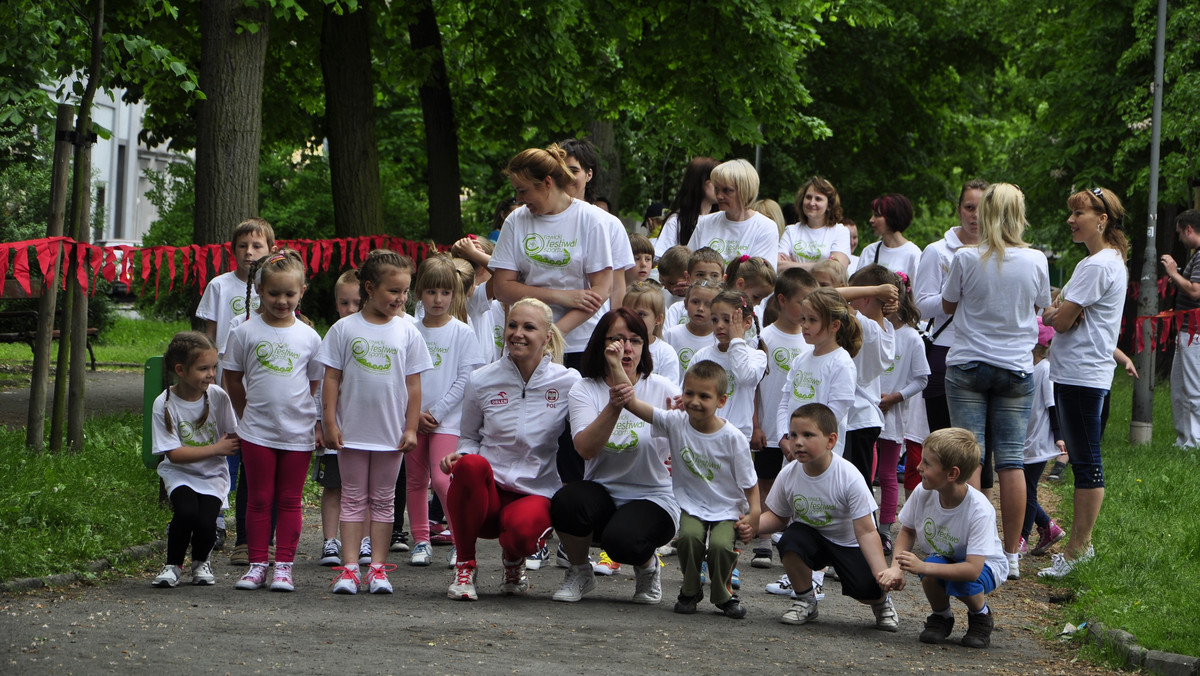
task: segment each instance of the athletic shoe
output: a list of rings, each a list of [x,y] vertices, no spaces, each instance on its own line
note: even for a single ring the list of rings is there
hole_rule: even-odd
[[[1062,480],[1062,476],[1068,464],[1057,460],[1056,460],[1053,465],[1051,470],[1047,478],[1050,481],[1058,482]]]
[[[687,596],[680,592],[673,610],[677,613],[684,614],[692,614],[696,612],[698,603],[703,600],[703,590],[693,596]]]
[[[215,585],[215,579],[210,562],[206,560],[197,562],[193,561],[191,567],[192,585]]]
[[[1043,528],[1038,528],[1039,538],[1037,544],[1030,552],[1036,556],[1044,555],[1050,547],[1065,538],[1067,534],[1054,520],[1051,520],[1048,526]]]
[[[332,593],[339,594],[347,594],[352,595],[357,594],[360,584],[358,576],[359,569],[347,567],[336,567],[332,570],[342,571],[332,584]]]
[[[740,619],[744,618],[747,612],[745,607],[740,602],[739,597],[735,594],[727,601],[716,606],[725,616],[734,619]]]
[[[793,588],[790,581],[789,576],[785,573],[775,582],[766,585],[766,592],[775,595],[795,596]]]
[[[824,583],[826,576],[826,571],[813,571],[812,580],[815,598],[819,601],[824,600],[825,596],[823,591],[824,587]],[[832,568],[827,569],[832,571]]]
[[[501,592],[506,595],[510,596],[525,593],[529,588],[529,584],[525,572],[525,562],[523,558],[513,562],[507,560],[503,561],[504,567],[504,581],[501,586]]]
[[[990,646],[990,639],[994,626],[994,618],[990,608],[989,612],[985,614],[968,613],[968,630],[961,639],[960,644],[966,647],[983,649]]]
[[[542,540],[536,552],[532,555],[526,558],[526,566],[527,570],[538,570],[542,567],[543,563],[550,558],[549,544],[544,540]]]
[[[430,543],[422,541],[417,543],[413,549],[410,560],[410,565],[417,566],[427,566],[431,564],[432,560],[432,549]]]
[[[240,566],[249,565],[248,545],[245,543],[235,545],[235,546],[230,556],[230,565]]]
[[[457,562],[457,547],[452,547],[447,554],[445,558],[446,562],[450,568],[454,568]]]
[[[832,580],[840,582],[840,578],[838,574],[836,569],[832,566],[828,566],[822,572]]]
[[[657,555],[662,556],[670,556],[676,554],[677,550],[674,543],[674,539],[672,541],[657,548],[656,551]]]
[[[254,590],[262,588],[266,585],[266,578],[268,567],[267,563],[255,563],[250,565],[249,571],[240,578],[235,585],[235,588],[241,590]]]
[[[395,570],[395,564],[390,564],[389,563],[371,565],[367,573],[368,591],[372,594],[393,594],[393,587],[388,579],[387,572]]]
[[[454,582],[449,586],[447,595],[451,600],[467,600],[474,601],[478,600],[477,592],[475,584],[476,572],[476,561],[461,561],[456,564]]]
[[[889,594],[884,600],[871,606],[876,619],[875,628],[883,631],[894,632],[898,632],[898,617],[892,601]]]
[[[656,557],[650,566],[634,566],[636,587],[632,602],[642,604],[658,604],[662,600],[661,577],[661,563]]]
[[[408,541],[408,532],[404,531],[392,531],[389,550],[393,552],[408,552],[410,548]]]
[[[740,590],[741,585],[739,569],[735,567],[731,574],[730,587],[735,590]]]
[[[160,572],[152,582],[152,586],[161,588],[176,587],[182,574],[182,567],[168,564],[164,566]]]
[[[773,564],[772,557],[772,552],[770,548],[755,548],[753,551],[753,557],[751,563],[752,567],[757,568],[771,568]]]
[[[212,551],[219,551],[223,550],[225,543],[227,532],[225,528],[216,528],[216,538],[213,546]]]
[[[1077,566],[1088,561],[1094,557],[1094,549],[1090,544],[1084,554],[1075,559],[1067,559],[1065,554],[1057,553],[1052,556],[1052,566],[1039,571],[1039,577],[1051,579],[1060,579],[1064,577],[1074,570]]]
[[[700,573],[700,581],[702,585],[707,583],[707,576],[708,570],[706,561],[702,561]]]
[[[432,535],[430,541],[432,545],[442,546],[447,545],[453,545],[454,543],[453,537],[451,531],[447,529],[445,529]]]
[[[595,589],[596,585],[591,563],[568,567],[564,575],[564,579],[558,591],[553,594],[552,598],[556,601],[573,603],[581,600],[583,595]]]
[[[555,558],[557,566],[563,568],[570,568],[571,564],[568,556],[562,543],[559,541],[556,551],[556,556]],[[591,560],[589,555],[588,563],[591,564]]]
[[[331,538],[324,541],[322,553],[322,557],[318,563],[323,566],[340,566],[342,563],[340,552],[341,544],[339,540],[335,538]]]
[[[894,544],[889,532],[878,531],[880,536],[883,549],[884,556],[888,557],[893,554]]]
[[[596,575],[610,576],[619,570],[621,565],[610,558],[606,551],[601,550],[599,561],[593,565],[593,570]]]
[[[292,592],[295,589],[292,575],[293,564],[289,563],[275,563],[270,589],[272,591]]]
[[[954,626],[955,620],[954,616],[945,617],[936,613],[927,616],[923,630],[919,636],[920,642],[930,644],[939,644],[944,642],[951,634]]]
[[[818,601],[807,594],[802,597],[798,597],[794,599],[791,607],[782,614],[781,618],[781,622],[786,624],[795,625],[803,625],[818,618]]]
[[[1019,545],[1018,552],[1019,557],[1024,557],[1029,554],[1029,551],[1026,539],[1025,537],[1021,537]]]
[[[1006,553],[1005,553],[1008,563],[1008,569],[1007,580],[1016,580],[1020,578],[1019,561],[1020,555],[1017,553]]]
[[[363,538],[360,545],[359,562],[360,566],[370,564],[372,559],[372,549],[370,536],[368,536]]]

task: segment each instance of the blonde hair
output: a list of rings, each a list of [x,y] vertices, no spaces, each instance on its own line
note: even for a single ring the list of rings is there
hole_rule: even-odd
[[[1007,248],[1027,248],[1027,244],[1022,238],[1023,233],[1028,224],[1025,214],[1024,194],[1015,185],[1004,183],[996,183],[989,186],[984,192],[978,208],[978,226],[980,258],[981,264],[993,255],[997,255],[997,269],[1001,269]]]
[[[853,359],[862,347],[863,338],[862,329],[848,302],[834,290],[826,288],[819,288],[808,294],[802,302],[811,308],[826,327],[830,327],[834,321],[838,321],[840,325],[835,337],[837,344],[848,352]]]
[[[182,366],[186,369],[191,367],[202,353],[210,350],[217,351],[217,346],[206,334],[193,331],[175,333],[164,354],[164,372],[170,377],[175,376],[175,366]],[[207,420],[210,408],[207,389],[203,393],[204,405],[201,417],[196,424],[203,425]],[[164,405],[164,421],[168,432],[173,433],[174,427],[169,406]],[[166,390],[166,396],[165,403],[170,403],[171,389],[169,385]]]
[[[981,452],[976,436],[970,431],[962,428],[950,427],[934,431],[926,438],[923,445],[924,453],[934,455],[944,470],[956,466],[961,473],[954,483],[961,484],[966,483],[980,465]]]
[[[366,288],[367,282],[377,287],[381,282],[388,269],[393,268],[403,272],[409,272],[410,278],[414,271],[413,259],[389,249],[376,249],[371,251],[359,269],[360,307],[365,308],[370,300]]]
[[[462,277],[458,268],[452,261],[451,257],[445,254],[437,254],[427,258],[419,265],[413,291],[418,295],[418,303],[425,289],[449,289],[452,294],[449,309],[450,315],[466,323],[466,303]],[[468,277],[473,279],[473,272],[469,272]]]
[[[643,307],[649,310],[658,320],[652,332],[656,338],[662,338],[662,326],[665,315],[664,301],[661,287],[641,280],[629,286],[622,301],[622,306],[634,310]]]
[[[839,288],[848,286],[847,269],[840,261],[830,258],[820,260],[814,264],[810,271],[814,275],[820,273],[828,274],[833,279],[833,288]]]
[[[264,278],[279,274],[299,274],[302,289],[307,286],[306,268],[302,257],[297,251],[289,249],[282,249],[252,263],[248,274],[246,296],[246,315],[248,319],[250,315],[252,285],[261,289]],[[301,313],[297,311],[297,318],[303,323],[311,327],[313,323]],[[260,315],[266,308],[260,306]]]
[[[747,161],[743,159],[735,159],[720,164],[713,168],[710,177],[714,184],[719,184],[734,187],[741,205],[746,208],[757,199],[759,187],[759,176],[753,166]]]
[[[787,225],[784,218],[781,207],[775,200],[769,199],[759,199],[751,204],[750,208],[757,212],[761,213],[775,222],[780,236],[782,235]]]
[[[504,176],[517,176],[536,183],[542,182],[546,177],[550,177],[555,185],[561,190],[565,190],[574,183],[574,177],[566,164],[567,152],[557,144],[552,144],[545,149],[531,148],[522,151],[512,158],[503,171]]]
[[[565,340],[562,334],[554,322],[552,310],[547,304],[537,299],[525,297],[512,304],[508,311],[509,316],[516,309],[523,306],[528,306],[538,311],[542,319],[547,326],[549,333],[549,339],[543,350],[544,354],[550,355],[553,362],[562,365],[565,348]]]
[[[1129,245],[1126,237],[1120,228],[1126,212],[1122,203],[1116,194],[1105,188],[1094,188],[1090,190],[1079,191],[1068,198],[1068,207],[1072,210],[1088,208],[1098,214],[1108,216],[1108,220],[1103,232],[1103,239],[1106,245],[1116,250],[1121,254],[1123,259],[1127,259]]]

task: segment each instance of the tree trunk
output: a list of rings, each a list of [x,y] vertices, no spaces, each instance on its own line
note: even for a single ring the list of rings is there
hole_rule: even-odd
[[[258,214],[258,178],[262,123],[262,92],[265,56],[268,39],[269,3],[259,3],[257,7],[248,7],[245,0],[203,0],[201,7],[201,51],[199,85],[207,98],[199,103],[197,125],[194,231],[194,242],[204,244],[227,242],[238,222]],[[255,31],[239,27],[239,21],[256,27]]]
[[[410,40],[414,51],[429,50],[427,61],[431,66],[419,89],[426,137],[426,148],[428,171],[428,207],[430,236],[438,243],[451,244],[462,235],[460,195],[461,189],[457,131],[439,27],[431,0],[419,0],[416,4],[418,10],[414,19],[409,25]]]
[[[598,174],[593,180],[595,198],[606,197],[609,201],[610,211],[614,214],[619,214],[621,208],[620,189],[622,177],[622,166],[620,154],[615,147],[615,137],[612,123],[608,121],[593,121],[590,126],[590,136],[600,158]],[[645,209],[641,204],[638,215],[642,216]]]
[[[372,18],[367,1],[362,0],[357,11],[336,14],[331,5],[326,5],[322,27],[320,56],[325,90],[326,128],[328,139],[335,230],[337,237],[351,237],[384,233],[384,225],[375,116],[369,29]]]

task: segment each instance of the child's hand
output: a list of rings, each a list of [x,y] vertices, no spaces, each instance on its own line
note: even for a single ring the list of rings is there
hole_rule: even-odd
[[[401,453],[407,453],[415,449],[417,444],[417,434],[415,430],[407,429],[403,432],[401,442],[398,449]]]
[[[669,398],[667,402],[667,409],[672,410],[684,410],[682,395],[676,395]]]
[[[747,330],[747,326],[751,317],[743,315],[742,309],[735,308],[732,313],[732,317],[730,331],[730,339],[744,339]]]
[[[672,295],[681,298],[685,297],[689,288],[689,284],[687,280],[681,279],[669,290]]]
[[[749,443],[751,450],[760,450],[766,447],[767,440],[761,427],[755,426],[753,429]]]
[[[748,514],[741,517],[735,524],[735,529],[738,539],[744,542],[749,542],[755,537],[757,523],[752,523],[751,515]],[[757,522],[757,517],[753,521]]]
[[[894,553],[893,561],[898,562],[901,569],[905,572],[917,575],[923,575],[927,573],[927,567],[924,561],[910,551],[900,551]]]
[[[223,456],[230,456],[237,455],[240,449],[240,438],[233,434],[228,434],[215,444],[217,448],[217,454]]]
[[[790,462],[795,459],[795,455],[790,437],[784,436],[780,442],[780,448],[786,461]]]
[[[435,419],[429,411],[424,411],[420,413],[418,425],[418,432],[421,434],[428,434],[433,433],[440,424],[438,420]]]
[[[886,592],[903,590],[905,583],[905,577],[903,572],[892,567],[883,570],[878,574],[877,581],[882,590]]]
[[[339,428],[335,422],[324,425],[324,447],[329,450],[338,451],[342,450],[342,436]]]
[[[899,301],[889,301],[882,304],[882,311],[885,317],[889,317],[895,315],[899,310]]]
[[[880,402],[880,408],[882,412],[886,414],[892,407],[902,401],[901,395],[896,392],[883,395]]]
[[[323,441],[323,427],[321,421],[317,421],[314,427],[315,441],[317,448],[324,448]]]
[[[453,453],[443,458],[439,465],[442,472],[448,475],[452,474],[454,466],[462,457],[462,455],[458,453]]]
[[[891,303],[898,303],[899,299],[899,293],[897,287],[892,284],[882,284],[874,287],[875,297],[878,298],[885,307],[885,314],[887,314],[886,306]]]

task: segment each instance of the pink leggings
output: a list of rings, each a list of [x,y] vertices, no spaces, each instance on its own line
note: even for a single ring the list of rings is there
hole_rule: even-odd
[[[406,456],[407,507],[414,543],[431,541],[428,514],[428,491],[431,481],[435,492],[443,505],[447,503],[450,477],[440,469],[441,460],[456,451],[458,436],[435,433],[431,434],[418,434],[417,447]]]
[[[898,500],[898,488],[897,469],[902,447],[900,443],[880,438],[876,444],[878,460],[877,467],[877,477],[880,482],[881,492],[879,520],[881,524],[891,524],[896,521]]]
[[[403,456],[399,451],[368,451],[344,448],[338,452],[338,462],[342,485],[340,520],[346,522],[366,522],[369,507],[370,520],[375,523],[391,523],[394,519],[394,503],[397,480]]]
[[[289,563],[294,561],[302,524],[301,498],[312,455],[311,451],[277,450],[251,443],[243,439],[241,443],[241,453],[246,473],[248,496],[246,519],[248,555],[251,563],[268,563],[268,544],[271,537],[271,513],[273,507],[277,512],[276,535],[277,539],[276,562]]]
[[[550,501],[547,497],[517,493],[496,486],[490,462],[478,455],[465,455],[455,465],[445,505],[446,511],[454,526],[454,536],[459,562],[474,561],[476,557],[476,543],[478,538],[498,538],[505,560],[516,561],[534,553],[540,540],[551,527]]]

